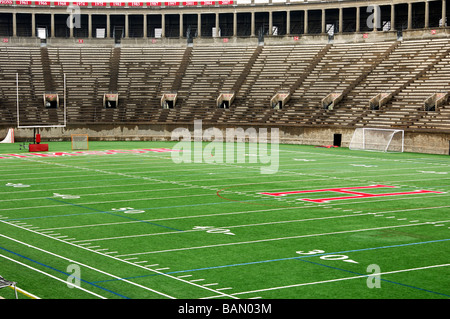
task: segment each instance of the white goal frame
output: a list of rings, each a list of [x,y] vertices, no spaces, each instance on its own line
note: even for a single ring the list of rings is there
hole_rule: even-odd
[[[398,129],[393,129],[371,128],[356,128],[349,145],[349,149],[352,150],[380,151],[385,152],[404,152],[404,130]],[[367,141],[369,131],[381,132],[386,133],[386,132],[391,133],[388,137],[388,140],[384,143],[376,144],[376,145],[380,147],[375,148],[370,146],[375,144],[369,143]],[[390,147],[394,137],[396,134],[400,134],[401,138],[400,150],[396,151],[390,151],[389,148]]]
[[[71,134],[71,146],[72,150],[89,150],[89,138],[88,134]],[[86,141],[85,147],[81,147],[81,148],[76,146],[74,142],[77,137],[85,137],[85,143]]]

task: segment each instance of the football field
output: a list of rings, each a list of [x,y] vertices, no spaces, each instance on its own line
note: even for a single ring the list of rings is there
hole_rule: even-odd
[[[207,143],[202,144],[202,158],[190,157],[189,148],[175,153],[176,142],[90,142],[88,151],[73,152],[69,142],[49,142],[50,153],[33,154],[19,150],[19,144],[1,144],[0,209],[0,276],[17,283],[19,299],[209,299],[450,299],[450,156],[424,154],[351,151],[345,148],[328,148],[282,144],[278,147],[276,171],[265,175],[261,169],[271,164],[261,160],[248,144],[234,143],[236,159],[225,161],[217,160],[218,153]],[[15,299],[14,289],[2,288],[0,297]]]

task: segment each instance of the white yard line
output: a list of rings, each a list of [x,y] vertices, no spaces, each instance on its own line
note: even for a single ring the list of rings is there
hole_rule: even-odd
[[[68,284],[67,280],[63,280],[38,269],[28,265],[20,262],[16,260],[0,254],[0,257],[2,257],[15,263],[21,266],[32,270],[38,273],[42,274],[55,280],[63,283],[67,285]],[[101,299],[107,299],[107,298],[81,287],[82,286],[72,285],[72,287],[76,288]],[[46,284],[50,284],[47,281]]]
[[[16,227],[38,235],[46,237],[77,248],[91,252],[95,254],[128,264],[138,268],[145,269],[153,273],[161,275],[174,280],[206,290],[217,294],[221,294],[222,296],[234,299],[238,299],[237,297],[229,295],[213,289],[181,279],[171,275],[151,269],[129,261],[124,260],[115,256],[108,255],[100,252],[90,250],[87,248],[59,239],[28,229],[8,223],[4,221],[0,221],[2,223],[8,224],[14,227]],[[150,288],[135,283],[102,271],[84,264],[76,262],[71,260],[74,263],[77,263],[84,266],[95,270],[108,275],[114,278],[146,290],[151,291],[155,293],[166,297],[171,299],[175,299],[175,297],[165,294]],[[1,234],[0,236],[7,238],[20,243],[27,246],[47,253],[51,255],[59,257],[66,260],[70,260],[69,259],[31,245],[27,243],[24,243]]]
[[[143,255],[163,253],[169,252],[180,251],[185,251],[199,249],[203,249],[220,247],[252,244],[277,241],[295,239],[313,237],[325,236],[342,234],[360,232],[371,231],[376,230],[396,228],[416,226],[430,225],[430,222],[422,222],[418,223],[403,225],[399,225],[360,229],[323,233],[310,234],[294,236],[271,238],[249,241],[228,243],[188,247],[182,248],[178,248],[155,251],[151,251],[119,255],[116,257],[123,257]],[[450,220],[446,220],[444,221],[437,221],[436,223],[450,222]]]
[[[359,275],[356,276],[327,280],[312,282],[295,284],[275,287],[266,288],[249,291],[246,291],[234,293],[231,295],[239,295],[269,291],[276,290],[305,286],[322,284],[342,281],[363,278],[367,278],[369,275]],[[422,267],[413,268],[400,270],[385,272],[376,275],[384,275],[400,273],[415,271],[450,266],[450,264],[441,264],[439,265],[434,265]]]

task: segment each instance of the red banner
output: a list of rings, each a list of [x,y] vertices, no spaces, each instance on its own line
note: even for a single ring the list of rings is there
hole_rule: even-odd
[[[66,7],[70,6],[70,2],[64,1],[56,1],[54,2],[55,6],[68,6]]]
[[[31,5],[32,1],[26,0],[16,0],[16,5]]]
[[[106,7],[106,4],[108,3],[104,2],[92,2],[92,6],[95,7]]]
[[[41,0],[37,1],[25,0],[0,0],[0,5],[21,5],[25,6],[28,5],[45,6],[49,6],[53,4],[56,6],[69,6],[72,4],[75,6],[87,7],[90,2],[92,7],[106,7],[109,3],[111,7],[124,7],[128,5],[128,7],[144,7],[144,2],[125,2],[119,1],[115,2],[93,1],[95,2],[77,1],[51,1]],[[220,1],[185,1],[183,2],[175,1],[157,2],[159,1],[145,2],[148,7],[155,7],[160,6],[164,3],[165,6],[169,7],[180,6],[180,5],[187,6],[195,6],[199,5],[206,6],[214,6],[216,3],[220,5],[232,5],[236,2],[233,0],[224,0]]]
[[[112,7],[123,7],[125,6],[125,2],[111,2],[110,5]]]

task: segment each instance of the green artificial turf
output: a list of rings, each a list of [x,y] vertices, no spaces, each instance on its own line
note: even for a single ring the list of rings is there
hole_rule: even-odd
[[[121,299],[253,299],[446,299],[450,297],[449,255],[450,239],[449,156],[353,151],[343,148],[319,148],[311,146],[280,145],[271,162],[276,169],[272,174],[262,174],[261,168],[270,166],[259,153],[255,153],[245,144],[236,144],[236,158],[227,161],[220,157],[220,146],[203,143],[201,154],[185,147],[183,152],[156,151],[180,146],[173,142],[90,142],[89,152],[74,156],[69,142],[49,142],[50,151],[40,156],[21,150],[18,144],[0,144],[2,171],[0,179],[0,276],[17,283],[19,298],[66,299],[114,298]],[[353,191],[368,194],[414,193],[409,194],[342,199],[355,194],[336,192],[335,188],[362,187],[373,187]],[[260,193],[291,192],[320,189],[325,191],[274,196]],[[13,289],[0,289],[0,297],[15,298]],[[126,150],[121,153],[98,153],[107,150]],[[44,157],[55,152],[68,152],[64,155]],[[244,160],[238,160],[238,152],[244,150]],[[327,202],[305,201],[338,198]],[[185,161],[177,164],[183,154]],[[392,186],[376,188],[372,185]],[[26,156],[22,158],[10,154]]]

